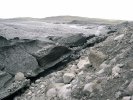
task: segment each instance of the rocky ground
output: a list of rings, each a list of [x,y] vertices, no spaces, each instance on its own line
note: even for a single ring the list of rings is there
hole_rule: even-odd
[[[1,20],[0,39],[0,66],[1,72],[0,76],[1,80],[0,91],[0,99],[15,100],[133,100],[133,62],[132,64],[133,56],[132,52],[133,48],[132,46],[133,40],[133,22],[115,21],[108,21],[104,22],[104,20],[101,21],[84,19],[86,22],[76,19],[69,22],[68,20],[64,22],[66,18],[61,20],[59,19],[52,21],[51,17],[47,19],[27,19],[29,20],[20,19]]]

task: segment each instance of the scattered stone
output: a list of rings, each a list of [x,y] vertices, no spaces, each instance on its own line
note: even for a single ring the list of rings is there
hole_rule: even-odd
[[[54,83],[53,86],[53,88],[57,88],[57,89],[65,85],[64,83]]]
[[[92,93],[94,90],[103,91],[101,85],[101,80],[99,79],[97,80],[95,80],[85,85],[83,91],[84,91],[87,92],[85,91]]]
[[[15,77],[15,81],[21,81],[25,79],[25,77],[23,73],[21,72],[17,72],[19,73],[16,73]]]
[[[114,38],[115,41],[121,40],[124,36],[124,34],[122,34]]]
[[[72,93],[71,88],[71,84],[68,84],[64,86],[59,89],[58,94],[59,98],[62,100],[71,100],[71,91]]]
[[[78,65],[77,63],[78,68],[83,70],[91,66],[90,62],[87,57],[85,58],[83,58],[79,60]]]
[[[132,61],[133,59],[131,59],[127,62],[127,66],[132,69],[133,69],[133,62]]]
[[[120,97],[122,93],[119,91],[117,93],[116,91],[115,97],[118,98]]]
[[[93,92],[95,87],[94,88],[95,84],[91,82],[91,83],[86,84],[84,87],[83,91],[87,92],[91,92],[89,93]]]
[[[130,69],[130,71],[133,71],[133,69]]]
[[[112,76],[115,77],[119,77],[119,75],[121,71],[120,65],[118,63],[116,66],[112,68]]]
[[[100,65],[100,69],[103,69],[109,67],[108,63],[107,65],[106,62],[104,62]]]
[[[50,100],[55,97],[56,97],[57,93],[58,93],[56,89],[57,88],[52,88],[48,90],[46,94],[46,95],[49,99]]]
[[[95,48],[90,48],[89,58],[90,62],[94,68],[97,68],[95,69],[99,68],[99,66],[103,63],[106,58],[107,60],[107,56],[101,52],[94,49]]]
[[[131,100],[131,97],[130,96],[126,96],[121,99],[123,100]]]
[[[84,72],[82,71],[78,73],[78,76],[80,76],[84,75]]]
[[[128,91],[132,93],[133,93],[133,79],[132,79],[127,88]]]
[[[73,78],[74,80],[75,75],[72,73],[65,73],[63,76],[64,83],[67,84],[71,82],[72,80]]]
[[[101,74],[104,73],[104,69],[102,69],[98,71],[97,74]]]
[[[133,100],[133,96],[131,96],[131,100]]]
[[[30,91],[26,94],[31,95],[33,93]]]
[[[76,65],[72,65],[70,69],[71,72],[73,73],[74,72],[75,74],[78,68]]]
[[[42,81],[39,79],[38,79],[34,82],[39,83]]]

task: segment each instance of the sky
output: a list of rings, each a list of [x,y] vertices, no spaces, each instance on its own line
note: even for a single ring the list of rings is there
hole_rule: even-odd
[[[0,18],[7,18],[22,17],[26,17],[41,18],[53,16],[67,15],[76,16],[86,17],[93,18],[111,19],[128,20],[133,20],[133,0],[0,0]]]

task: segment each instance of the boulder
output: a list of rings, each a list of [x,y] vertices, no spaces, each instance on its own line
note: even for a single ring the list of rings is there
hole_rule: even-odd
[[[81,59],[80,59],[77,65],[80,70],[82,70],[87,69],[90,65],[91,67],[90,60],[89,62],[88,58],[83,58]]]
[[[126,96],[121,99],[123,100],[131,100],[131,97],[130,96]]]
[[[64,83],[68,84],[69,83],[70,83],[75,76],[73,73],[66,73],[63,75],[63,79]]]
[[[103,53],[93,48],[90,48],[89,59],[90,63],[94,66],[92,67],[99,68],[100,65],[107,59],[107,55],[106,55]]]
[[[19,73],[16,73],[15,77],[15,81],[21,81],[25,79],[25,77],[23,73],[21,72],[17,72]]]
[[[100,79],[96,80],[95,80],[89,83],[85,84],[85,85],[83,89],[84,92],[90,92],[91,93],[95,91],[93,90],[103,91],[101,84],[102,80],[98,80]]]
[[[83,91],[92,93],[94,91],[94,87],[95,85],[92,81],[91,83],[85,84]]]
[[[46,94],[46,95],[48,99],[48,100],[52,100],[51,99],[56,97],[57,96],[57,92],[56,88],[52,88],[48,90]]]
[[[71,88],[71,84],[67,84],[67,85],[60,87],[59,92],[58,90],[58,95],[61,100],[71,100],[71,95],[72,91]]]

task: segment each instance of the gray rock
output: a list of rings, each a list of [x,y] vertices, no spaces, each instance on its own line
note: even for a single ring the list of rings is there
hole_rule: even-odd
[[[131,97],[130,96],[126,96],[121,99],[123,100],[131,100]]]
[[[117,93],[116,91],[115,97],[118,98],[120,97],[122,93],[119,91]]]
[[[90,62],[87,57],[85,58],[80,59],[77,65],[80,70],[88,69],[86,68],[89,67],[90,63]],[[87,65],[88,65],[88,66],[87,67]]]
[[[115,41],[120,40],[124,37],[124,34],[122,34],[114,38]]]
[[[42,81],[39,79],[38,79],[34,82],[39,83]]]
[[[131,96],[131,100],[133,100],[133,96]]]
[[[48,98],[48,100],[52,100],[51,99],[56,97],[58,92],[57,92],[56,88],[52,88],[48,90],[46,94],[46,95]]]
[[[99,64],[102,64],[102,62],[105,62],[103,61],[107,59],[107,55],[106,55],[103,53],[94,49],[95,48],[91,48],[90,51],[89,55],[89,59],[90,63],[94,66],[93,67],[97,68],[101,65]]]
[[[127,65],[128,67],[133,68],[133,64],[132,60],[133,60],[132,57],[129,61],[128,59]]]
[[[59,92],[58,90],[58,95],[61,100],[71,100],[71,95],[72,91],[71,88],[71,84],[67,84],[67,85],[60,87]]]
[[[94,91],[95,85],[92,81],[91,83],[85,84],[83,91],[92,93]]]
[[[16,73],[15,77],[15,81],[21,81],[25,79],[25,77],[23,73],[21,72],[17,72],[19,73]]]
[[[115,77],[119,77],[119,73],[120,74],[122,69],[120,67],[118,63],[117,65],[112,68],[112,75]]]
[[[101,80],[95,80],[91,82],[86,84],[85,85],[83,89],[84,92],[90,92],[91,93],[95,91],[93,90],[103,91],[102,87],[101,86]]]
[[[133,79],[132,79],[127,88],[127,92],[128,91],[132,93],[133,93]]]
[[[73,73],[66,73],[63,75],[63,79],[64,83],[68,84],[69,83],[70,83],[75,76]]]

